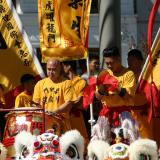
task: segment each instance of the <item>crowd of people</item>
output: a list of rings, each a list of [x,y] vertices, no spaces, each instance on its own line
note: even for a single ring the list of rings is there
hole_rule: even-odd
[[[77,70],[77,61],[70,61],[60,62],[58,59],[50,58],[47,63],[46,67],[47,73],[47,77],[35,83],[35,77],[28,73],[22,76],[20,81],[23,86],[24,91],[19,94],[16,98],[15,103],[15,108],[24,107],[31,107],[36,106],[41,107],[45,109],[46,114],[50,114],[54,116],[58,116],[63,117],[63,120],[65,120],[65,130],[78,129],[88,142],[89,141],[90,133],[90,128],[88,122],[90,117],[89,110],[83,110],[83,92],[85,88],[88,84],[87,83],[88,77],[89,79],[88,73],[83,73],[82,75],[78,75]],[[93,108],[94,116],[97,121],[100,111],[108,108],[115,111],[120,110],[123,114],[123,112],[127,111],[126,117],[130,117],[138,123],[139,129],[139,133],[142,138],[152,138],[151,129],[147,129],[150,127],[147,121],[148,112],[145,106],[146,104],[145,96],[141,94],[136,94],[136,84],[142,68],[143,64],[143,57],[141,51],[137,49],[133,49],[128,52],[128,68],[122,66],[120,53],[117,47],[110,47],[103,50],[104,62],[108,68],[101,70],[100,68],[99,61],[99,57],[96,55],[90,55],[89,60],[90,76],[98,77],[102,73],[108,73],[115,78],[118,82],[118,86],[114,92],[109,91],[110,85],[102,85],[105,89],[105,93],[98,89],[96,90],[95,97],[93,103]],[[5,104],[3,93],[3,88],[0,84],[0,105],[2,109]]]

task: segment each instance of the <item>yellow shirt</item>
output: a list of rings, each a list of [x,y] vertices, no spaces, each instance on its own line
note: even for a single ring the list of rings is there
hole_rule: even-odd
[[[115,76],[111,70],[107,70],[110,74],[114,76],[119,82],[119,84],[121,88],[125,88],[127,92],[123,97],[122,97],[117,94],[112,94],[108,96],[103,96],[102,101],[103,104],[108,106],[109,107],[129,106],[134,106],[133,96],[135,95],[136,82],[135,78],[134,73],[126,68],[124,68],[122,72]]]
[[[153,139],[153,124],[148,122],[148,114],[149,110],[146,98],[144,93],[136,93],[134,97],[134,104],[136,107],[137,105],[140,110],[132,110],[132,117],[138,122],[139,134],[141,138],[148,138]]]
[[[83,95],[83,91],[86,85],[86,81],[80,77],[78,76],[77,76],[72,80],[72,84],[74,89],[77,96],[78,97]]]
[[[72,82],[69,80],[62,80],[62,81],[58,83],[54,83],[50,78],[45,78],[45,79],[38,81],[36,85],[35,85],[33,97],[33,101],[42,105],[43,105],[43,100],[45,103],[45,107],[46,111],[52,112],[56,111],[59,107],[60,106],[66,102],[70,101],[74,101],[77,99],[72,86]]]
[[[32,95],[29,95],[25,92],[27,91],[24,91],[22,92],[16,97],[15,102],[15,108],[24,107],[31,107]]]
[[[77,129],[82,135],[85,139],[85,143],[87,146],[88,141],[89,143],[89,138],[87,132],[84,120],[83,115],[81,111],[78,109],[82,109],[82,104],[79,104],[79,107],[78,104],[77,104],[72,108],[75,110],[71,110],[70,114],[71,124],[71,128],[73,129]],[[78,76],[77,76],[73,79],[72,80],[72,85],[75,91],[77,97],[79,97],[83,95],[83,91],[86,85],[86,81],[80,77]]]

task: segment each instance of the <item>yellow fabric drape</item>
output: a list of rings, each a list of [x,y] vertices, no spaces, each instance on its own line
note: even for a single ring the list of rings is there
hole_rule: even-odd
[[[78,1],[66,0],[39,0],[38,7],[39,16],[40,30],[40,43],[42,54],[42,62],[46,62],[48,58],[53,57],[55,57],[61,60],[75,59],[86,58],[87,56],[87,49],[85,46],[88,32],[89,24],[89,16],[90,12],[91,0],[82,0]]]

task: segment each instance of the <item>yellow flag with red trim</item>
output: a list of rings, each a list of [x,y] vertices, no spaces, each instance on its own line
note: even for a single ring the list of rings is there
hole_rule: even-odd
[[[14,98],[13,94],[15,89],[20,86],[20,79],[22,75],[28,73],[32,74],[36,76],[44,77],[44,74],[40,64],[35,54],[34,53],[33,49],[27,35],[23,28],[20,20],[13,5],[11,0],[0,0],[0,83],[4,86],[5,90],[6,98],[6,103],[7,107],[13,107],[14,103]]]
[[[86,45],[88,37],[89,23],[89,19],[91,3],[91,0],[39,0],[38,7],[39,18],[40,26],[40,43],[42,55],[42,61],[45,62],[51,57],[55,57],[61,60],[74,59],[79,59],[86,58],[87,56],[87,47]]]

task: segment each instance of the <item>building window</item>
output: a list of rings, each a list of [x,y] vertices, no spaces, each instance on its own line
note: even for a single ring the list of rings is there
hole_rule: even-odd
[[[98,0],[92,0],[91,9],[91,13],[98,13]]]

